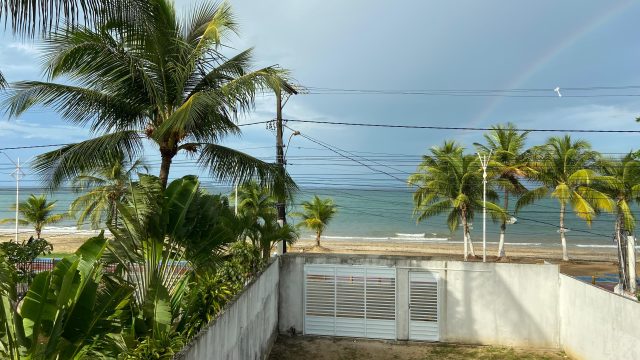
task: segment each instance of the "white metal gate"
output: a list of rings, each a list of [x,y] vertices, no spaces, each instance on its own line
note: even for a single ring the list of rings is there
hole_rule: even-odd
[[[409,327],[409,339],[414,340],[439,341],[439,297],[438,274],[427,272],[415,272],[411,271],[409,274],[409,312],[410,316]]]
[[[305,303],[304,330],[306,334],[391,339],[396,339],[396,273],[394,268],[339,265],[305,265]]]

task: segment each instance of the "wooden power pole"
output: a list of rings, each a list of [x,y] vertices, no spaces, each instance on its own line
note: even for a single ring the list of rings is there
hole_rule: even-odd
[[[276,181],[276,185],[284,187],[285,166],[283,136],[282,101],[282,91],[279,89],[276,93],[276,101],[277,105],[276,114],[276,162],[279,168],[280,176],[281,176],[280,181]],[[276,206],[277,210],[277,220],[280,226],[284,226],[286,223],[286,212],[285,207],[286,199],[285,195],[286,191],[284,188],[276,190],[278,195]],[[283,242],[282,247],[282,253],[286,253],[286,242]]]

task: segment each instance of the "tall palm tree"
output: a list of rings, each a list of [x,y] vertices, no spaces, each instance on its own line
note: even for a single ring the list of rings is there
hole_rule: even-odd
[[[482,175],[480,165],[477,157],[473,155],[464,155],[464,148],[452,141],[445,141],[444,145],[434,147],[430,150],[432,155],[424,155],[422,163],[418,167],[416,172],[409,177],[408,184],[417,187],[413,195],[414,207],[414,214],[419,222],[434,216],[447,213],[447,223],[451,231],[455,231],[461,222],[463,230],[464,254],[465,261],[469,255],[476,257],[470,235],[470,222],[473,218],[476,210],[482,207]],[[491,202],[486,202],[487,209],[492,212],[500,212],[499,207]],[[487,199],[492,200],[498,197],[490,188],[487,192]]]
[[[237,32],[237,26],[228,3],[216,4],[209,1],[200,4],[184,21],[176,14],[172,0],[132,1],[131,7],[136,16],[127,17],[126,21],[107,21],[97,29],[80,26],[58,30],[47,38],[45,51],[46,73],[51,81],[62,77],[74,79],[74,84],[33,81],[17,82],[9,99],[9,113],[17,116],[36,104],[51,107],[72,123],[89,127],[96,137],[86,141],[68,145],[37,157],[33,166],[35,170],[49,180],[52,187],[92,169],[108,166],[121,152],[134,159],[142,152],[144,139],[150,140],[159,151],[161,162],[159,175],[162,185],[166,187],[173,159],[179,152],[197,156],[198,164],[209,169],[212,175],[219,181],[244,182],[257,176],[265,184],[282,183],[283,176],[275,165],[266,163],[246,154],[219,144],[226,136],[239,134],[240,130],[234,121],[252,109],[256,94],[265,91],[294,91],[284,80],[287,72],[275,66],[252,70],[252,49],[245,50],[229,58],[220,53],[228,47],[222,40]]]
[[[637,153],[630,152],[621,159],[606,161],[603,163],[602,170],[604,175],[602,180],[604,191],[615,203],[614,208],[614,212],[616,217],[615,226],[615,233],[618,249],[620,283],[622,284],[623,290],[635,292],[635,285],[633,280],[632,271],[629,267],[629,261],[635,261],[633,255],[626,250],[635,248],[635,244],[628,244],[628,241],[634,241],[634,232],[636,225],[636,217],[631,207],[635,203],[640,203],[640,160]]]
[[[493,176],[495,176],[494,183],[503,193],[503,210],[508,213],[509,209],[509,197],[515,195],[522,195],[527,191],[526,187],[522,184],[521,180],[532,173],[533,169],[529,165],[528,154],[524,149],[528,133],[527,131],[518,131],[516,126],[512,123],[493,125],[492,130],[483,135],[487,144],[474,144],[480,149],[486,153],[491,153],[489,168]],[[501,258],[507,255],[504,248],[506,228],[510,217],[505,215],[501,220],[499,243],[497,257]]]
[[[556,198],[560,206],[559,217],[559,231],[561,240],[564,262],[569,260],[566,242],[565,218],[567,206],[571,206],[575,214],[586,221],[590,225],[597,212],[601,210],[609,211],[613,210],[613,203],[607,195],[593,186],[599,180],[599,176],[594,169],[600,156],[596,151],[591,150],[590,144],[583,140],[574,140],[568,135],[561,137],[552,137],[547,140],[546,144],[533,148],[532,153],[535,158],[531,163],[536,172],[531,177],[540,183],[540,187],[530,190],[519,199],[516,205],[517,211],[525,206],[545,197],[550,193],[551,197]]]
[[[337,207],[331,198],[322,199],[316,195],[309,201],[304,201],[301,205],[303,211],[293,213],[293,215],[302,218],[298,226],[306,228],[315,232],[316,236],[316,246],[320,247],[320,239],[328,224],[333,218],[337,212]]]
[[[54,214],[53,212],[56,205],[56,201],[48,202],[44,194],[38,196],[31,194],[27,200],[19,204],[19,211],[22,216],[18,221],[20,225],[32,225],[36,233],[36,238],[40,240],[43,226],[53,224],[59,222],[65,217],[65,214]],[[8,223],[15,222],[15,219],[11,218],[1,219],[0,223]]]
[[[77,216],[77,224],[79,228],[89,220],[92,229],[96,229],[107,222],[117,224],[118,219],[117,204],[123,201],[129,193],[132,177],[139,171],[148,172],[148,167],[141,158],[129,162],[124,156],[119,156],[110,166],[102,167],[78,176],[72,181],[73,188],[80,192],[87,191],[72,202],[70,208],[70,214]]]

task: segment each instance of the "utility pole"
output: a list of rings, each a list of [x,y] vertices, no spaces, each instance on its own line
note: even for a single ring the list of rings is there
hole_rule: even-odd
[[[276,93],[276,103],[277,107],[276,112],[276,161],[281,178],[280,180],[284,180],[285,175],[284,152],[282,114],[282,90],[278,89]],[[278,197],[276,205],[277,211],[277,219],[278,223],[282,228],[286,223],[286,216],[285,203],[286,201],[284,188],[277,191]],[[282,241],[282,254],[286,253],[286,242]],[[284,183],[281,184],[284,187]]]

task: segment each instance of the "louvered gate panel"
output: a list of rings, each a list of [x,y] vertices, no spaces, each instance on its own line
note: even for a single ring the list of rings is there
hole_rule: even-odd
[[[378,267],[321,265],[305,265],[305,334],[392,339],[396,339],[396,310],[395,306],[396,294],[396,286],[395,269]]]
[[[308,334],[325,335],[335,335],[335,268],[331,267],[317,266],[305,266],[305,328],[304,332]]]
[[[395,269],[383,268],[366,268],[366,337],[370,338],[389,339],[396,339],[396,274]]]
[[[410,323],[409,336],[411,340],[416,340],[439,341],[439,298],[438,275],[426,272],[409,272],[410,288]]]
[[[352,266],[350,267],[336,267],[336,329],[335,336],[361,337],[365,337],[365,268]]]

